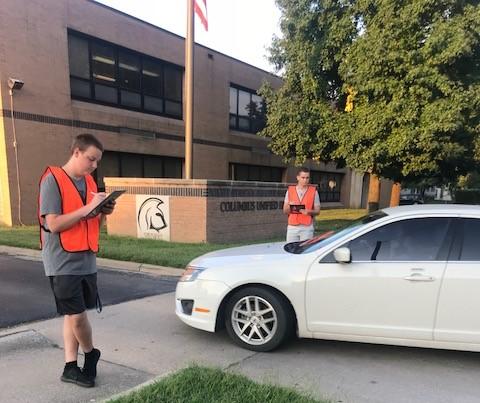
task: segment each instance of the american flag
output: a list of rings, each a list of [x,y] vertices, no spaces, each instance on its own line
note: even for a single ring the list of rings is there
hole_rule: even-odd
[[[207,5],[206,0],[195,0],[194,3],[194,9],[206,31],[208,31],[208,26],[207,9]]]

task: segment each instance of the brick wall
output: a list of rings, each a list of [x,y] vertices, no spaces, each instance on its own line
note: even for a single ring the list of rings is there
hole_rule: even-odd
[[[198,180],[125,178],[105,178],[107,192],[117,189],[126,189],[127,193],[118,199],[116,210],[107,220],[108,234],[136,236],[136,195],[146,195],[169,196],[170,212],[170,240],[176,242],[210,242],[214,243],[261,240],[283,237],[286,230],[286,217],[282,211],[283,201],[286,185],[273,183]]]

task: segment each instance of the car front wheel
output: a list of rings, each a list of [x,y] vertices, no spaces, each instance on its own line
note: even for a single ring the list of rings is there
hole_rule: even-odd
[[[270,351],[276,348],[289,338],[293,334],[294,328],[294,319],[292,309],[282,296],[273,291],[259,287],[247,287],[236,292],[227,300],[225,315],[225,323],[228,334],[236,343],[242,347],[250,350],[263,352]]]

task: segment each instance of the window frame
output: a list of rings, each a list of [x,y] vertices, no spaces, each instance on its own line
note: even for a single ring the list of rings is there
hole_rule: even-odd
[[[183,120],[184,80],[184,67],[113,43],[67,28],[67,47],[71,46],[68,38],[73,37],[87,41],[89,70],[89,79],[72,75],[69,64],[70,91],[71,87],[72,79],[85,82],[89,84],[90,92],[90,97],[86,97],[75,95],[70,92],[71,99],[133,111],[180,120]],[[115,61],[115,84],[97,80],[93,76],[92,49],[92,43],[96,43],[113,48]],[[127,88],[119,82],[120,76],[119,56],[120,52],[140,58],[140,91]],[[144,61],[146,59],[161,66],[162,75],[161,78],[161,97],[145,92],[143,84],[143,73]],[[180,73],[180,83],[181,87],[180,96],[180,102],[167,97],[165,91],[165,73],[166,67],[172,68]],[[95,99],[95,84],[114,88],[116,91],[116,103],[108,102]],[[140,107],[138,108],[121,104],[121,91],[133,92],[140,95]],[[162,112],[155,111],[145,108],[145,96],[156,98],[162,101]],[[165,106],[166,102],[174,102],[180,105],[180,114],[177,115],[165,112]]]
[[[173,178],[165,176],[165,166],[168,161],[172,161],[176,162],[180,164],[180,174],[179,179],[183,178],[184,170],[184,159],[180,157],[174,157],[170,156],[149,154],[135,153],[125,152],[110,150],[105,150],[104,155],[106,154],[114,158],[116,165],[118,169],[118,177],[123,177],[127,178],[133,176],[124,176],[122,170],[122,158],[129,157],[140,158],[141,166],[141,178],[152,178],[152,176],[145,177],[145,167],[146,159],[149,158],[158,159],[161,164],[163,176],[156,176],[153,178]],[[98,185],[100,190],[104,190],[104,186],[100,186],[98,173],[98,169],[96,169],[93,174],[93,176]],[[99,164],[101,170],[101,161]],[[102,180],[103,183],[103,177]]]
[[[393,264],[409,262],[447,262],[452,254],[452,247],[456,237],[458,225],[456,223],[455,216],[449,215],[428,215],[430,216],[402,217],[395,220],[389,221],[376,226],[365,232],[360,233],[337,246],[323,257],[322,260],[326,259],[325,263],[333,263],[327,257],[331,254],[333,255],[334,250],[342,247],[346,247],[350,249],[350,243],[374,231],[376,231],[386,226],[400,223],[411,220],[433,219],[438,218],[449,220],[448,227],[445,233],[445,236],[440,247],[437,255],[435,259],[431,260],[371,260],[373,259],[365,260],[353,260],[353,255],[350,264],[360,263],[381,264]],[[445,256],[440,255],[443,252]]]
[[[254,132],[254,119],[249,116],[244,116],[239,114],[239,98],[240,96],[239,91],[249,94],[250,102],[251,104],[252,100],[252,96],[257,96],[261,98],[263,104],[264,102],[262,97],[258,95],[256,91],[240,85],[230,82],[229,87],[229,103],[230,101],[230,91],[232,88],[236,90],[236,113],[231,113],[229,107],[229,120],[228,118],[229,129],[246,133],[255,134],[262,130],[265,126],[266,122],[263,122],[262,129]],[[249,120],[249,126],[248,130],[240,127],[239,122],[240,117]],[[235,124],[233,127],[230,122],[233,117],[235,120]]]
[[[319,194],[321,204],[322,203],[341,202],[341,189],[342,183],[344,179],[345,174],[340,172],[323,171],[315,170],[310,170],[310,183],[318,185],[317,190]],[[321,178],[323,176],[333,176],[337,183],[336,189],[339,189],[334,191],[330,190],[325,191],[321,189],[320,184],[320,180],[317,184],[312,178],[317,175]],[[338,177],[339,181],[336,180]]]
[[[268,166],[249,164],[230,162],[229,165],[229,180],[250,181],[264,182],[273,183],[283,183],[283,180],[285,171],[285,167]],[[272,178],[274,174],[274,170],[279,170],[281,178],[280,182],[272,180],[265,181],[260,179],[256,180],[257,179],[249,179],[245,180],[235,179],[235,172],[237,167],[247,168],[247,176],[250,177],[251,169],[259,169],[260,175],[261,178],[262,169],[266,168],[270,170],[270,178]]]

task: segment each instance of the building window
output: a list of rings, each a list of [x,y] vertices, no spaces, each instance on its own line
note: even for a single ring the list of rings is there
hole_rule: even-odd
[[[182,119],[183,68],[91,37],[82,34],[69,31],[68,40],[70,79],[71,98],[133,110]]]
[[[229,104],[230,102],[229,123],[229,127],[232,129],[252,133],[256,133],[262,130],[265,125],[266,106],[262,98],[255,93],[255,91],[239,87],[232,84],[230,87]]]
[[[105,177],[129,177],[152,178],[182,178],[183,170],[183,159],[171,157],[138,154],[108,151],[103,152],[102,159],[95,173],[95,177],[99,188],[103,190],[105,186],[103,179]]]
[[[282,182],[284,168],[275,167],[230,163],[229,176],[229,180],[248,181],[277,182]]]
[[[340,202],[341,196],[340,192],[343,174],[339,173],[326,172],[320,171],[310,171],[310,183],[318,185],[318,190],[321,202]]]

